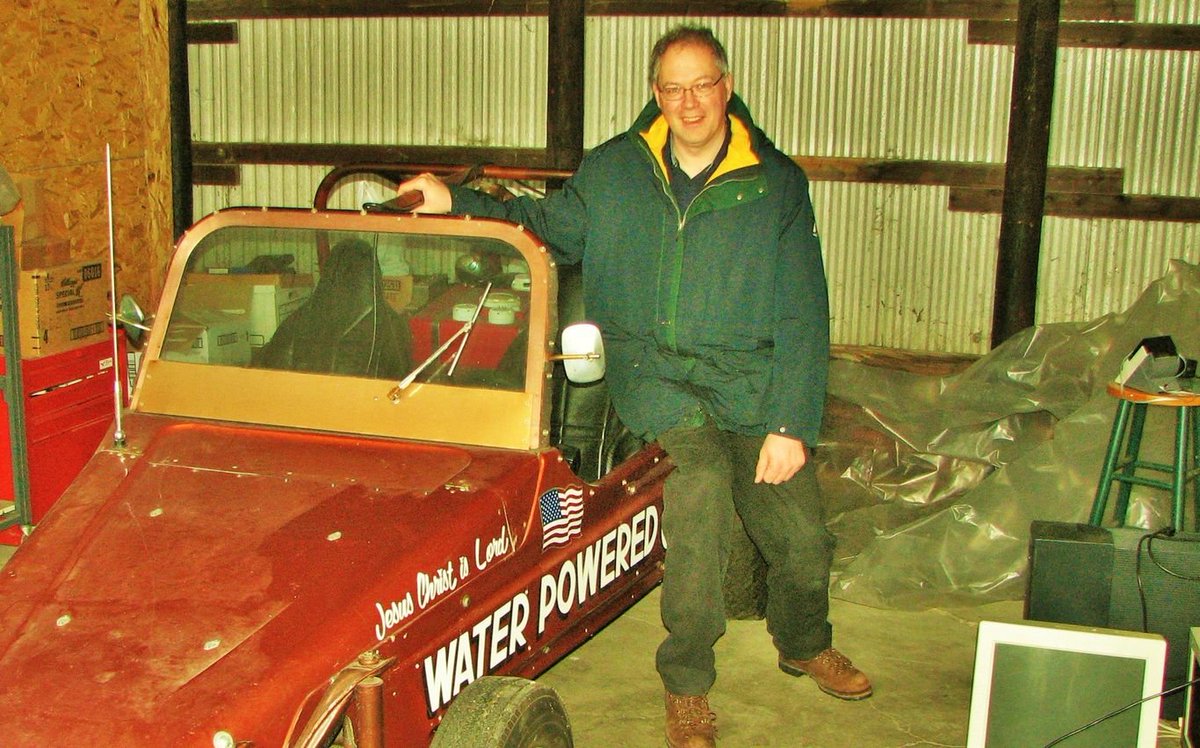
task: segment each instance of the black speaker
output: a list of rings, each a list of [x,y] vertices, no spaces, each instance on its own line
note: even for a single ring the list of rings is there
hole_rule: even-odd
[[[1155,536],[1140,528],[1104,528],[1080,524],[1038,521],[1032,522],[1025,615],[1026,619],[1156,633],[1162,635],[1168,643],[1165,689],[1187,681],[1189,627],[1200,625],[1200,533],[1178,533],[1171,537]],[[1184,698],[1181,693],[1163,699],[1161,715],[1173,720],[1183,714]],[[1146,623],[1143,627],[1143,598]]]
[[[1066,623],[1100,627],[1108,627],[1114,551],[1112,537],[1107,529],[1084,524],[1035,521],[1031,525],[1031,534],[1024,617],[1029,620]]]
[[[1165,679],[1167,689],[1187,682],[1190,627],[1200,625],[1200,534],[1179,532],[1172,537],[1151,536],[1145,530],[1134,528],[1110,528],[1114,546],[1113,584],[1110,607],[1109,628],[1143,631],[1143,596],[1145,600],[1145,630],[1165,637],[1169,643]],[[1186,696],[1181,692],[1164,699],[1161,712],[1164,718],[1175,719],[1183,715]]]

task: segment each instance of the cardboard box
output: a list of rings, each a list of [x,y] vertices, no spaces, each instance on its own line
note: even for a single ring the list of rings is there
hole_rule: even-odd
[[[135,388],[138,374],[140,371],[143,351],[130,348],[127,352],[126,357],[126,380],[127,393],[132,393]]]
[[[292,313],[306,302],[313,289],[309,286],[299,286],[285,287],[270,285],[254,285],[250,305],[250,310],[248,332],[249,342],[252,347],[261,347],[269,341],[282,322]]]
[[[104,339],[109,329],[107,318],[110,311],[108,265],[104,255],[43,269],[23,270],[18,273],[18,328],[22,342],[21,351],[23,357],[30,358],[57,353]],[[5,342],[0,336],[0,350]]]
[[[33,239],[28,238],[19,246],[20,268],[25,269],[32,269],[53,267],[70,263],[70,243],[65,239],[56,239],[46,235]],[[103,260],[107,266],[107,257]]]
[[[174,314],[164,340],[161,356],[164,360],[240,366],[250,364],[251,350],[247,337],[245,317],[217,311],[194,310],[189,312],[178,312]]]
[[[402,276],[383,276],[382,281],[383,293],[386,300],[393,309],[399,312],[406,311],[412,299],[414,280],[412,275],[404,275]]]
[[[13,174],[12,179],[18,191],[21,195],[21,201],[24,211],[24,223],[23,240],[37,239],[47,233],[48,228],[41,179],[25,175]]]
[[[16,207],[0,219],[0,223],[14,226],[14,244],[18,259],[18,266],[23,270],[32,270],[53,267],[70,262],[70,242],[62,217],[49,210],[43,192],[42,179],[14,173],[11,177],[15,187],[21,198]]]
[[[214,268],[205,273],[192,273],[187,276],[188,283],[238,284],[247,286],[264,285],[269,285],[281,287],[313,286],[313,275],[306,273],[279,273],[265,274],[229,272]]]
[[[218,310],[244,319],[249,345],[253,347],[260,347],[270,340],[283,320],[302,305],[312,293],[312,276],[305,274],[256,275],[244,274],[217,275],[197,274],[188,277],[188,282],[181,294],[180,306],[186,313]]]

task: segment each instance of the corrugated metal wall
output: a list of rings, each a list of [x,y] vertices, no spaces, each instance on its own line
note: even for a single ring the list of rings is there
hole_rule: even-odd
[[[303,142],[544,147],[547,22],[540,17],[241,21],[237,45],[193,46],[190,51],[193,137],[199,141]],[[1013,55],[1009,46],[968,44],[966,20],[793,18],[690,18],[713,27],[729,50],[737,88],[760,124],[785,152],[806,156],[1004,162]],[[999,215],[950,212],[947,187],[814,181],[812,192],[821,225],[830,284],[834,342],[980,354],[989,347]],[[1200,52],[1063,48],[1059,54],[1050,159],[1053,165],[1122,168],[1126,194],[1200,196]],[[1037,321],[1087,320],[1123,308],[1177,256],[1200,263],[1200,224],[1047,217],[1044,223]],[[596,17],[586,20],[586,148],[627,127],[649,97],[645,70],[651,43],[679,17]],[[245,166],[238,187],[197,187],[197,216],[230,204],[309,205],[325,167]],[[1138,2],[1138,22],[1197,23],[1200,0]],[[340,190],[333,203],[349,208],[374,197],[369,186]]]
[[[546,20],[539,18],[383,18],[238,21],[238,44],[189,46],[189,70],[194,140],[217,142],[274,142],[429,145],[513,145],[544,148],[546,124]],[[328,167],[259,166],[243,168],[241,185],[196,188],[195,212],[198,217],[228,205],[311,206],[316,187]],[[332,203],[338,207],[356,207],[356,196],[339,194]]]

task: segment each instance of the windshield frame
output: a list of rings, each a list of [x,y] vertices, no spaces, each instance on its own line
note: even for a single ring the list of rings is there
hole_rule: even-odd
[[[289,209],[235,209],[222,210],[199,221],[179,241],[167,274],[154,325],[146,343],[130,408],[135,412],[360,435],[380,436],[537,451],[548,446],[550,354],[557,325],[557,276],[551,255],[540,240],[522,227],[500,220],[462,217]],[[528,329],[524,387],[519,391],[416,382],[394,400],[388,396],[397,381],[168,360],[161,357],[167,327],[192,253],[212,233],[233,227],[291,228],[496,239],[516,249],[528,264],[530,277]]]

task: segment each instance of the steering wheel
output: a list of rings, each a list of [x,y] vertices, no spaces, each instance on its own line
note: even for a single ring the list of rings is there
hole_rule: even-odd
[[[401,194],[387,201],[375,203],[363,203],[363,209],[368,212],[387,213],[409,213],[424,204],[424,194],[415,190]]]
[[[424,201],[424,195],[418,191],[411,191],[386,201],[377,203],[365,203],[362,208],[368,212],[409,213],[422,205]],[[478,179],[483,173],[483,164],[478,164],[458,171],[443,178],[444,183],[448,185],[459,185],[468,184]]]

